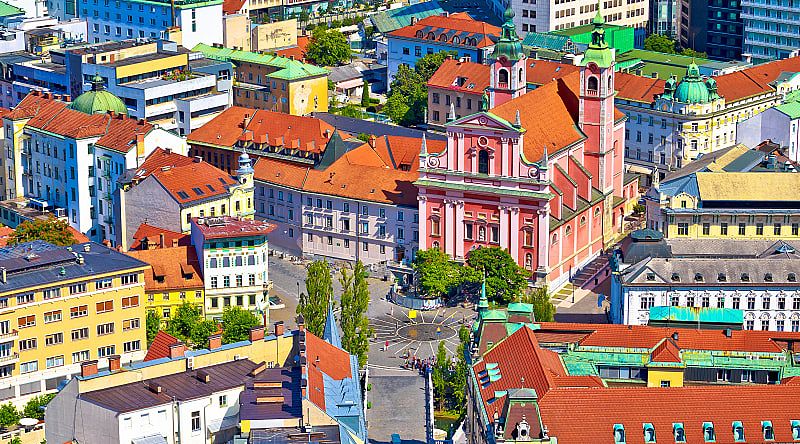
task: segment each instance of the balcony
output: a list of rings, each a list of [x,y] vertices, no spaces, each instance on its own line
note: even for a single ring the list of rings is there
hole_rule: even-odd
[[[16,352],[12,353],[10,353],[0,354],[0,364],[6,364],[15,363],[19,361],[19,354]]]
[[[12,341],[18,338],[18,331],[16,330],[12,330],[6,333],[0,333],[0,343],[10,341]]]

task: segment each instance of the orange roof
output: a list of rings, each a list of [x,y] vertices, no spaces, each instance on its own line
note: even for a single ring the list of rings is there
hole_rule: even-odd
[[[493,45],[500,35],[500,28],[474,19],[465,13],[457,13],[446,16],[434,15],[419,20],[414,24],[396,30],[389,33],[391,36],[415,39],[426,39],[430,32],[434,33],[434,37],[438,42],[441,35],[447,35],[450,42],[452,37],[456,32],[461,40],[459,45],[464,45],[465,37],[476,40],[474,47],[481,48]]]
[[[303,61],[305,62],[306,52],[307,47],[310,41],[310,36],[298,36],[296,45],[292,47],[281,49],[276,51],[277,55],[282,57],[293,58],[296,60]]]
[[[7,244],[11,235],[15,232],[15,230],[7,226],[0,226],[0,247],[5,247]]]
[[[171,151],[171,149],[164,149],[159,147],[154,150],[145,160],[137,170],[137,176],[142,178],[151,174],[152,172],[160,170],[164,167],[174,167],[187,165],[193,162],[193,158],[176,154]]]
[[[160,235],[164,235],[164,243],[163,247],[167,248],[174,246],[186,246],[191,244],[190,236],[182,233],[180,233],[143,223],[138,228],[133,237],[134,241],[128,250],[142,250],[153,249],[149,246],[156,244],[155,248],[162,248],[160,244]],[[173,245],[174,242],[178,245]]]
[[[90,239],[82,233],[76,229],[71,226],[68,226],[68,229],[72,234],[76,244],[79,243],[83,243],[90,242]]]
[[[550,61],[544,60],[528,60],[526,63],[526,82],[538,85],[544,84],[565,76],[574,72],[579,72],[580,68],[578,66]]]
[[[145,135],[153,129],[153,125],[141,119],[130,118],[117,114],[110,121],[105,133],[96,143],[95,145],[123,153],[126,153],[136,147],[137,138]]]
[[[256,110],[235,106],[229,108],[201,127],[191,132],[187,138],[189,143],[200,143],[224,147],[232,147],[240,140],[252,140],[258,144],[267,144],[271,146],[282,146],[314,153],[319,153],[323,152],[335,128],[322,120],[311,117],[297,116],[263,110]],[[249,121],[245,128],[244,122],[247,118]]]
[[[334,380],[340,380],[353,377],[351,373],[350,356],[347,352],[306,331],[305,335],[306,341],[306,355],[308,374],[308,387],[307,392],[309,400],[325,411],[325,403],[323,374]]]
[[[166,150],[158,148],[150,155],[136,172],[136,179],[141,180],[151,175],[180,203],[186,203],[221,195],[227,193],[230,186],[237,184],[237,181],[228,174],[199,158],[191,158]]]
[[[664,89],[665,80],[655,78],[639,76],[631,74],[619,72],[615,74],[615,85],[618,98],[639,102],[650,103],[655,100],[655,95],[662,94]]]
[[[302,189],[306,178],[310,168],[308,165],[301,165],[294,163],[286,162],[267,157],[259,157],[256,162],[254,168],[255,173],[254,176],[256,180],[285,186],[297,189]]]
[[[232,14],[236,14],[240,12],[245,3],[245,0],[224,0],[223,5],[223,12],[225,15]]]
[[[91,115],[67,108],[62,108],[55,113],[39,113],[31,118],[27,123],[25,127],[30,127],[71,138],[77,139],[102,136],[106,131],[111,116],[104,114],[93,114]]]
[[[26,96],[11,112],[3,116],[12,120],[27,119],[39,115],[52,115],[65,108],[68,104],[65,102],[53,100],[49,94],[42,94],[37,91],[33,91]]]
[[[205,239],[214,239],[261,235],[267,235],[277,227],[264,221],[226,216],[217,216],[219,217],[192,218],[193,229],[197,227]]]
[[[143,360],[145,362],[157,359],[168,358],[170,354],[169,350],[170,346],[180,342],[178,339],[163,331],[158,331],[158,332],[150,346]]]
[[[491,68],[487,65],[471,62],[462,62],[456,59],[446,59],[439,68],[429,80],[427,86],[473,93],[481,95],[485,89],[490,86],[490,76]]]
[[[800,72],[800,57],[794,57],[762,64],[740,71],[714,77],[718,86],[718,92],[728,103],[746,98],[774,90],[769,84],[773,82],[784,72],[790,72],[795,73]]]
[[[681,363],[680,350],[678,346],[670,339],[665,339],[662,343],[657,346],[655,350],[651,354],[651,362],[664,362]]]
[[[201,273],[201,268],[195,250],[191,245],[180,247],[130,251],[126,254],[151,265],[151,269],[145,271],[145,291],[151,292],[171,290],[202,289],[204,284]]]

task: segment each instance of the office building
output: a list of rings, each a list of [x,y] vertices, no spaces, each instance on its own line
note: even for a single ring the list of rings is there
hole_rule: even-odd
[[[743,8],[744,1],[736,0],[713,0],[709,1],[687,0],[678,0],[679,40],[680,45],[685,48],[690,48],[707,54],[710,58],[718,60],[738,60],[742,57],[743,43],[745,31]]]
[[[797,18],[800,11],[800,5],[790,0],[778,0],[774,2],[766,2],[758,0],[741,0],[741,15],[744,22],[743,37],[743,56],[749,58],[755,63],[760,63],[797,56],[800,46],[800,27],[797,22]]]

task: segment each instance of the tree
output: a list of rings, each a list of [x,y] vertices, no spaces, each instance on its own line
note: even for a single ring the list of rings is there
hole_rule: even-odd
[[[460,416],[466,413],[466,383],[468,370],[468,366],[465,354],[469,346],[469,329],[462,325],[459,331],[459,335],[460,343],[456,352],[456,363],[451,376],[448,381],[448,390],[451,410]]]
[[[467,265],[476,272],[470,279],[474,279],[480,275],[485,275],[487,296],[497,302],[506,304],[515,300],[522,295],[522,291],[527,287],[529,272],[517,264],[507,251],[499,247],[489,247],[472,250],[467,257]]]
[[[425,83],[431,78],[436,71],[440,68],[444,61],[449,55],[457,56],[457,51],[439,51],[441,52],[426,55],[415,62],[415,71],[421,76]]]
[[[361,106],[366,108],[366,107],[370,106],[370,89],[369,91],[370,86],[368,82],[364,79],[362,89]]]
[[[13,425],[17,424],[20,418],[20,413],[17,409],[13,404],[9,402],[0,406],[0,427],[7,428]]]
[[[339,280],[342,287],[340,322],[343,334],[342,339],[342,347],[351,354],[358,356],[360,366],[366,365],[369,346],[369,338],[372,333],[366,314],[369,302],[369,292],[366,269],[361,261],[356,261],[352,274],[348,274],[346,269],[342,268],[341,275]]]
[[[556,307],[551,302],[549,294],[546,286],[535,288],[525,294],[521,300],[523,302],[533,304],[534,318],[536,322],[553,322],[556,311]]]
[[[29,400],[25,406],[22,412],[22,417],[34,418],[40,420],[44,420],[44,407],[54,398],[56,394],[44,394],[46,395],[37,396]]]
[[[227,344],[247,340],[249,336],[251,328],[261,325],[260,319],[254,314],[237,306],[229,306],[224,309],[222,316],[222,343]]]
[[[58,246],[69,246],[75,244],[76,240],[69,227],[66,221],[51,217],[46,219],[38,219],[31,221],[25,221],[19,225],[9,239],[8,244],[11,245],[37,240],[42,240]]]
[[[462,273],[459,265],[452,261],[448,255],[437,248],[426,250],[420,250],[415,257],[412,266],[415,272],[418,291],[422,294],[434,298],[446,296],[453,289],[460,284]]]
[[[328,303],[332,299],[333,292],[331,272],[327,262],[323,261],[315,261],[308,267],[307,276],[305,282],[307,294],[302,294],[297,308],[297,313],[303,316],[306,328],[310,332],[315,335],[320,337],[323,335]]]
[[[192,335],[192,330],[195,325],[203,319],[200,307],[194,304],[188,302],[184,302],[177,307],[167,326],[166,332],[184,342],[189,342]]]
[[[689,48],[684,48],[679,52],[684,56],[698,58],[703,59],[707,58],[707,54],[704,52],[699,52],[693,49]]]
[[[191,330],[189,338],[189,342],[194,345],[194,347],[201,349],[209,347],[209,337],[214,334],[219,330],[217,323],[212,320],[206,319],[201,319],[195,324]]]
[[[676,53],[676,42],[666,36],[658,34],[652,34],[646,38],[644,42],[644,49],[646,50],[659,52],[663,53],[672,54]]]
[[[326,66],[332,66],[341,64],[350,61],[351,51],[350,47],[344,35],[336,29],[327,29],[323,27],[317,27],[314,30],[306,50],[306,57],[317,65]]]
[[[152,343],[160,329],[161,318],[155,310],[148,310],[146,316],[146,336],[148,347]]]
[[[406,126],[418,124],[424,121],[427,104],[427,89],[424,80],[420,74],[406,65],[400,65],[396,73],[392,82],[387,101],[382,108],[382,112],[388,116],[396,123]]]
[[[444,341],[439,341],[436,357],[436,361],[432,369],[431,376],[431,380],[433,384],[434,394],[434,399],[436,402],[438,411],[444,409],[445,401],[447,397],[447,382],[449,375],[447,354]]]

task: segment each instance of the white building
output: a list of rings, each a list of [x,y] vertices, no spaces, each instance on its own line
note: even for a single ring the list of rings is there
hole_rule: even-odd
[[[266,317],[266,296],[271,285],[268,272],[268,255],[269,247],[266,235],[274,229],[273,225],[260,221],[225,216],[196,218],[192,219],[191,238],[201,265],[205,286],[206,316],[215,319],[219,319],[225,307],[234,305],[252,311],[262,311]]]
[[[740,311],[742,316],[742,328],[751,330],[800,331],[800,255],[795,249],[795,245],[781,241],[672,240],[668,241],[649,239],[633,243],[624,254],[620,272],[613,273],[610,317],[612,322],[633,325],[646,325],[650,319],[650,309],[654,307],[686,307],[698,309],[724,309]]]
[[[529,32],[547,32],[555,30],[567,29],[589,24],[594,19],[598,12],[598,2],[591,0],[576,0],[572,1],[552,0],[510,0],[510,4],[515,14],[514,23],[518,32],[522,38]],[[607,0],[602,3],[600,10],[606,23],[616,25],[637,28],[643,32],[646,27],[648,20],[650,4],[647,0]],[[509,0],[491,0],[488,4],[501,15]]]
[[[764,141],[769,140],[785,149],[787,157],[794,162],[800,161],[800,133],[797,128],[800,121],[800,104],[796,100],[776,106],[737,124],[737,142],[750,147],[755,147]]]

